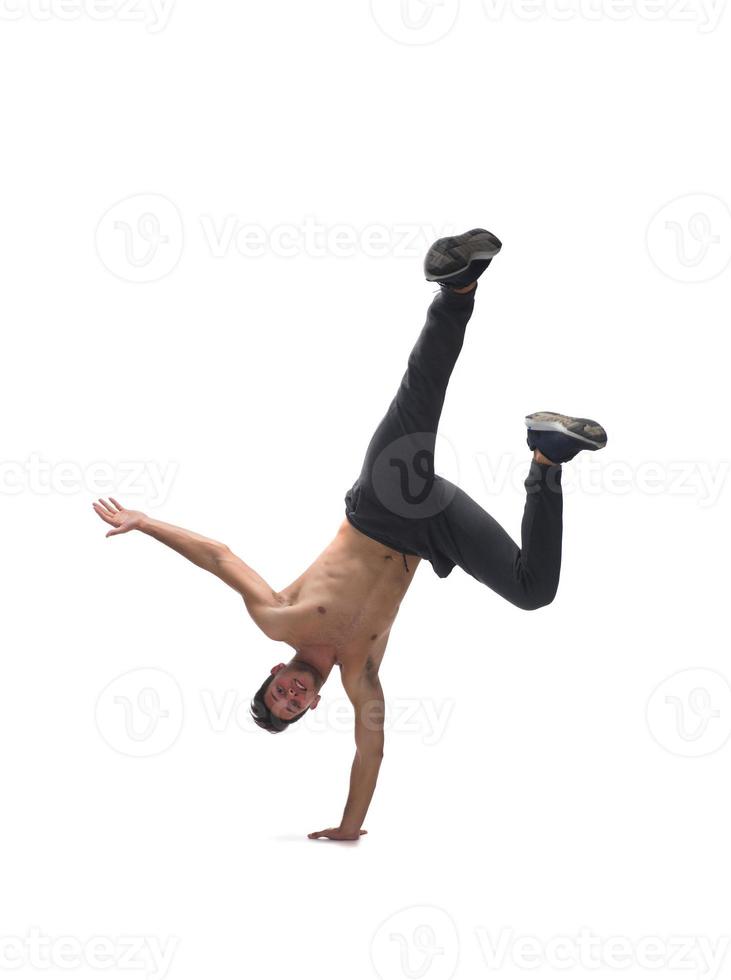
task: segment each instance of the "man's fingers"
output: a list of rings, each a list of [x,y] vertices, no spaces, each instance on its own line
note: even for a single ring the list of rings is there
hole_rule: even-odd
[[[106,501],[99,497],[99,503],[108,513],[113,515],[115,513],[113,509]]]
[[[351,840],[358,839],[349,834],[345,834],[338,828],[331,828],[329,829],[308,834],[308,839],[318,839],[324,837],[333,840]],[[360,830],[358,836],[362,836],[369,832],[366,830]]]
[[[100,507],[97,503],[93,503],[92,505],[95,511],[101,519],[108,523],[112,524],[114,523],[111,518],[109,514]]]
[[[110,497],[111,498],[109,498],[112,503],[116,507],[120,510],[124,509],[121,504],[118,503],[115,499]]]

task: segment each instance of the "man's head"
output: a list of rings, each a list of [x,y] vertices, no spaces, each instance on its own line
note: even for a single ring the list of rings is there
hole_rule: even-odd
[[[251,703],[251,714],[258,726],[272,733],[278,733],[285,730],[290,724],[301,719],[307,711],[315,709],[320,700],[319,691],[325,681],[315,668],[299,660],[293,660],[288,664],[280,663],[272,668],[270,674],[254,697]]]

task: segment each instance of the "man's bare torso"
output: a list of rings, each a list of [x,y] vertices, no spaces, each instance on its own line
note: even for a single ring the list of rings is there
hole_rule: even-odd
[[[360,532],[345,519],[332,541],[305,572],[277,595],[282,606],[276,615],[286,642],[298,649],[304,647],[333,647],[336,651],[336,662],[349,673],[378,666],[385,650],[391,627],[421,559],[413,555],[403,555]]]

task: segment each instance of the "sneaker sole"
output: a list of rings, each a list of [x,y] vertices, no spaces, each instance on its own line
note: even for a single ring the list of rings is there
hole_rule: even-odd
[[[607,435],[603,427],[594,420],[572,417],[550,412],[538,412],[525,417],[525,423],[528,428],[534,431],[555,431],[575,439],[594,449],[600,449],[607,445]]]
[[[483,229],[474,229],[460,235],[440,239],[432,245],[425,259],[424,270],[427,281],[445,280],[465,272],[473,260],[489,260],[498,254],[503,244],[491,233]]]

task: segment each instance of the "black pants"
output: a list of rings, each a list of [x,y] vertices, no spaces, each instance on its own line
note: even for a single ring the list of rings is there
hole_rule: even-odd
[[[360,475],[345,497],[346,517],[358,530],[404,555],[416,555],[430,561],[438,577],[448,577],[455,564],[513,604],[527,610],[550,604],[556,593],[560,574],[562,527],[561,465],[541,465],[532,460],[525,483],[526,501],[522,523],[520,549],[499,524],[459,487],[434,472],[434,453],[437,430],[449,379],[463,344],[466,326],[473,311],[476,290],[465,295],[441,289],[429,307],[426,322],[408,360],[408,366],[397,392],[369,444]]]

